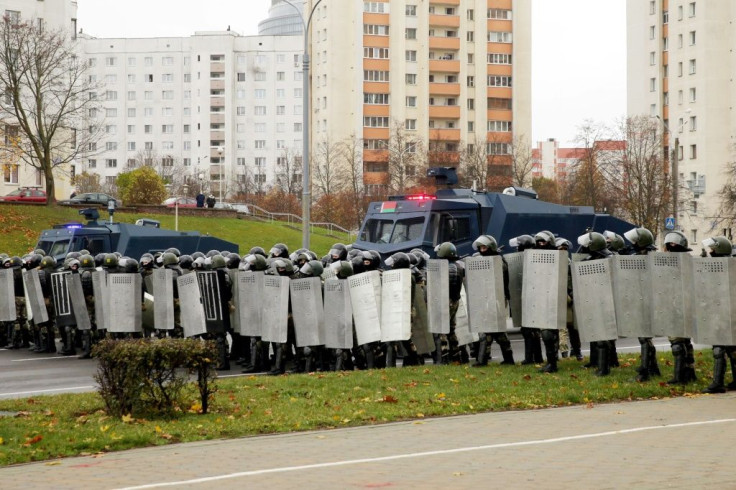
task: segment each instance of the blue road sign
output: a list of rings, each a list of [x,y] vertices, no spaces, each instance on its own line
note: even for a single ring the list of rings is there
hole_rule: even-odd
[[[665,228],[668,230],[674,230],[675,228],[675,218],[671,216],[670,216],[665,219]]]

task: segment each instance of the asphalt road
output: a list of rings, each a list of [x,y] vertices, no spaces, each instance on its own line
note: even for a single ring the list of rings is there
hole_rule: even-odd
[[[95,359],[81,360],[74,356],[67,357],[56,354],[38,354],[25,349],[17,350],[0,349],[0,398],[19,398],[36,395],[92,391],[97,387],[93,377],[96,367]],[[617,343],[618,353],[630,352],[639,353],[639,345],[637,339],[620,339]],[[514,356],[517,363],[523,359],[523,340],[519,334],[511,334],[510,338],[514,352]],[[233,370],[220,372],[218,377],[225,378],[230,377],[247,376],[240,373],[240,368],[233,364]],[[669,343],[666,338],[657,338],[654,342],[659,350],[669,350]],[[501,353],[495,342],[492,347],[492,362],[501,362]],[[587,345],[583,345],[583,354],[588,355]],[[704,348],[708,346],[697,347]]]

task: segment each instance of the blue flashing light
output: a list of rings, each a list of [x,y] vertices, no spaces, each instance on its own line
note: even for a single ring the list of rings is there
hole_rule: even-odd
[[[64,225],[65,230],[66,229],[79,229],[83,228],[83,225],[79,223],[71,223]]]

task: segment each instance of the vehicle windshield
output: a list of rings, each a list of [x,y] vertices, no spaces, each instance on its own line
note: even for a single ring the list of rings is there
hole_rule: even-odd
[[[369,219],[363,229],[361,240],[368,242],[380,244],[389,243],[399,243],[421,239],[425,221],[425,217],[416,217],[397,220]]]
[[[9,196],[19,196],[22,194],[23,190],[22,189],[18,189],[6,195]]]
[[[55,257],[66,254],[68,250],[69,246],[69,240],[62,240],[54,242],[51,246],[49,251],[47,251],[47,255]],[[46,245],[50,242],[40,242],[43,244],[42,247],[44,250],[48,249]]]

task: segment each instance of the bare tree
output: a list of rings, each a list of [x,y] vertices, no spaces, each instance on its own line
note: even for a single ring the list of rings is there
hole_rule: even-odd
[[[36,19],[22,21],[6,15],[0,23],[0,84],[4,89],[4,94],[0,98],[0,117],[6,124],[17,125],[19,129],[18,149],[20,161],[38,170],[43,174],[48,197],[47,204],[53,203],[55,187],[54,171],[73,161],[95,145],[100,135],[100,125],[88,119],[96,113],[99,103],[96,97],[98,86],[87,77],[87,65],[75,54],[75,44],[68,31],[47,29]]]
[[[180,159],[171,154],[161,155],[155,150],[151,149],[144,149],[138,151],[133,159],[128,160],[125,167],[127,171],[143,167],[151,167],[161,177],[165,184],[170,187],[171,192],[177,195],[183,194],[183,186],[190,184],[187,171]]]
[[[343,165],[343,155],[341,149],[341,145],[332,143],[328,138],[317,143],[314,153],[311,160],[313,171],[313,184],[316,188],[316,198],[326,195],[330,195],[341,190],[344,182]]]
[[[421,156],[421,140],[411,135],[406,131],[402,122],[394,121],[391,131],[387,148],[388,158],[389,190],[395,193],[399,193],[416,184],[419,174],[418,170],[422,162]]]
[[[474,141],[464,146],[460,151],[459,182],[462,187],[471,187],[474,185],[481,189],[485,189],[488,182],[489,162],[494,156],[488,154],[489,147],[485,138],[476,137]]]
[[[609,211],[615,208],[615,202],[608,186],[608,181],[602,169],[610,166],[605,161],[609,154],[601,151],[603,147],[595,143],[610,140],[610,131],[603,125],[587,120],[579,127],[576,139],[581,155],[573,165],[564,190],[565,201],[571,204],[592,206],[597,210],[605,209]]]
[[[302,192],[302,180],[301,176],[302,168],[302,160],[301,156],[292,151],[287,148],[283,150],[281,155],[277,159],[275,174],[275,185],[286,193],[296,195]]]
[[[233,169],[229,180],[230,184],[230,189],[228,189],[228,195],[233,195],[236,202],[248,202],[250,198],[256,191],[256,184],[254,178],[254,174],[248,166],[240,166],[236,169]]]
[[[512,181],[514,186],[525,188],[531,187],[532,183],[532,172],[534,162],[532,156],[532,149],[528,140],[523,136],[515,136],[510,145],[510,155],[512,174]]]
[[[722,186],[718,191],[718,196],[720,204],[716,218],[718,222],[726,224],[728,227],[732,227],[736,221],[736,160],[731,160],[727,165],[725,172],[725,181]],[[732,149],[736,151],[736,144]]]
[[[359,228],[366,213],[368,203],[368,199],[363,179],[362,141],[353,134],[341,143],[341,151],[344,164],[344,191],[347,195],[352,207],[351,211],[354,218],[352,224],[356,229]]]

